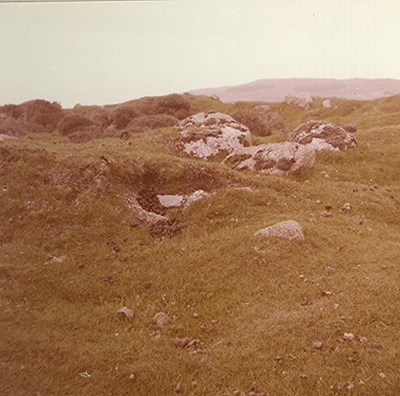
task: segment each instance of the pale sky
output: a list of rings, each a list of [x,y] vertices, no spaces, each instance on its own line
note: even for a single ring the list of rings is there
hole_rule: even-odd
[[[160,95],[200,88],[238,84],[264,78],[313,77],[342,78],[400,78],[400,0],[279,0],[205,1],[177,0],[169,1],[8,4],[0,3],[0,104],[17,103],[36,98],[59,101],[65,107],[81,104],[95,104],[116,103],[143,96]]]

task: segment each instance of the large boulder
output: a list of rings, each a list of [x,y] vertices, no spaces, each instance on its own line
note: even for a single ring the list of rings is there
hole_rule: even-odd
[[[297,239],[298,240],[304,240],[304,233],[301,225],[297,221],[291,220],[287,220],[267,227],[263,229],[257,231],[253,236],[264,237],[274,237],[285,238],[291,240]]]
[[[298,126],[291,135],[289,140],[311,147],[316,150],[324,150],[343,151],[355,146],[356,142],[352,134],[348,132],[344,129],[332,123],[325,121],[318,121],[312,120]]]
[[[238,149],[225,158],[224,162],[239,170],[245,169],[249,169],[271,174],[284,174],[293,172],[303,167],[313,167],[315,159],[315,154],[312,148],[292,142],[265,144],[256,146],[247,147]]]
[[[202,112],[189,117],[179,122],[177,126],[181,129],[179,137],[178,146],[186,153],[199,158],[210,158],[222,154],[227,155],[235,149],[251,145],[251,135],[249,129],[245,126],[226,114],[215,112],[208,113]]]

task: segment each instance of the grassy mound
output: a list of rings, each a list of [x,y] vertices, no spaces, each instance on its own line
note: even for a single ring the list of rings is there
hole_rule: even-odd
[[[353,122],[358,125],[356,148],[343,152],[319,152],[314,168],[284,177],[234,171],[220,162],[196,160],[177,154],[171,144],[178,134],[174,128],[162,128],[121,139],[109,137],[77,144],[59,133],[37,133],[0,143],[0,249],[1,356],[0,393],[6,395],[44,394],[61,395],[174,395],[179,388],[184,395],[232,395],[235,391],[250,392],[250,388],[261,389],[268,395],[325,395],[343,393],[366,395],[394,395],[400,393],[398,329],[400,325],[398,248],[400,241],[400,139],[400,110],[396,98],[367,102],[339,101],[338,107],[301,109],[281,104],[270,104],[290,129],[311,118],[310,111],[320,111],[319,118],[343,124]],[[153,236],[149,230],[134,223],[125,198],[127,194],[188,194],[200,188],[213,194],[183,209],[177,208],[163,211],[184,226],[174,236]],[[253,239],[256,230],[292,218],[304,226],[305,240]],[[226,105],[213,98],[187,96],[191,112],[214,110],[228,112],[255,108],[259,103]],[[179,348],[170,341],[178,336],[198,340],[195,347]],[[165,312],[171,320],[162,328],[157,328],[152,320],[157,312]],[[124,305],[135,313],[132,320],[120,320],[115,312]],[[282,140],[282,135],[255,137],[256,144]],[[73,110],[87,118],[88,108]],[[355,340],[345,340],[344,333],[354,333]],[[351,210],[342,210],[345,203],[351,203]]]

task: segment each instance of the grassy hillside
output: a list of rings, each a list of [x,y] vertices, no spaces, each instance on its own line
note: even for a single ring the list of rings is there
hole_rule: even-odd
[[[400,324],[399,258],[400,236],[400,102],[398,97],[366,102],[341,101],[337,109],[326,109],[317,104],[309,110],[272,103],[290,129],[311,118],[358,123],[357,148],[344,152],[319,152],[314,169],[283,177],[233,171],[219,162],[195,160],[177,154],[171,143],[178,133],[174,127],[134,134],[127,139],[105,138],[77,144],[57,133],[38,133],[0,142],[0,352],[1,356],[0,395],[176,395],[229,395],[262,391],[267,395],[400,395],[400,341],[398,335]],[[182,231],[170,237],[155,235],[133,222],[124,198],[129,192],[152,191],[158,194],[189,193],[200,188],[213,194],[192,204],[187,210],[174,209],[165,213],[183,224]],[[304,227],[306,240],[253,239],[254,231],[288,218],[296,220]],[[205,97],[192,97],[190,111],[215,110],[231,112],[260,103],[228,105]],[[181,349],[170,341],[176,337],[189,337],[200,342],[196,348]],[[157,312],[165,312],[172,320],[160,330],[156,328],[152,319]],[[120,320],[115,312],[124,305],[135,313],[132,320]],[[279,134],[266,137],[254,137],[255,143],[283,140]],[[343,333],[354,333],[355,340],[344,340]],[[351,211],[340,211],[345,203],[353,205]],[[253,192],[237,187],[250,186]]]

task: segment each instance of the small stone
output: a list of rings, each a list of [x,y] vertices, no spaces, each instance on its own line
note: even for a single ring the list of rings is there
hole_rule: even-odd
[[[143,286],[145,289],[149,289],[151,286],[152,285],[151,282],[145,282],[143,285]]]
[[[327,210],[331,210],[332,208],[332,206],[330,205],[325,205],[325,209]]]
[[[303,379],[307,379],[308,377],[306,374],[302,373],[301,375],[300,373],[300,378]]]
[[[249,390],[250,388],[250,392],[251,391],[255,392],[257,389],[257,385],[256,383],[252,383],[250,386]]]
[[[332,217],[332,213],[330,212],[325,211],[321,213],[325,216],[323,217],[327,217],[326,218]]]
[[[342,211],[350,211],[352,209],[352,205],[349,203],[345,203],[342,208]]]
[[[175,388],[175,392],[177,393],[181,393],[182,391],[182,387],[180,382],[178,383],[177,384]]]
[[[327,266],[326,269],[327,272],[330,273],[335,273],[336,271],[336,269],[330,266]]]
[[[157,195],[158,198],[161,205],[162,206],[166,208],[174,207],[178,207],[182,205],[183,203],[183,196],[179,195]]]
[[[349,341],[353,341],[355,338],[354,334],[352,333],[344,333],[343,336],[344,339]]]
[[[170,319],[168,315],[163,312],[158,312],[154,317],[153,319],[156,326],[158,327],[162,327],[168,323]]]
[[[335,310],[339,308],[340,306],[340,305],[336,303],[332,305],[334,306],[333,307]]]
[[[134,315],[132,310],[131,310],[125,306],[121,308],[117,311],[117,314],[119,317],[131,319]]]
[[[354,388],[354,384],[350,382],[349,382],[345,384],[345,388],[348,390],[352,390]]]
[[[80,377],[85,378],[90,378],[93,376],[87,371],[83,372],[80,372],[79,375]]]
[[[114,281],[112,276],[110,275],[108,275],[104,277],[103,280],[104,282],[113,283],[113,281]]]
[[[67,258],[67,257],[68,256],[64,255],[60,257],[53,256],[48,262],[48,263],[53,264],[59,264],[64,262]]]
[[[367,337],[363,336],[360,336],[359,338],[360,342],[365,344],[365,343],[369,342],[368,341]]]
[[[332,296],[334,293],[331,291],[323,291],[322,294],[324,296]]]
[[[193,319],[194,318],[198,318],[199,316],[199,314],[195,312],[192,314]]]
[[[131,373],[129,376],[129,380],[133,381],[134,379],[135,381],[135,377],[136,377],[134,373]]]
[[[177,337],[171,340],[174,345],[181,348],[186,348],[195,347],[201,342],[197,339],[190,339],[189,337],[185,337],[181,338]]]
[[[382,372],[378,374],[380,378],[385,379],[386,379],[386,375]]]
[[[267,227],[263,229],[257,231],[253,236],[270,237],[274,237],[285,238],[291,240],[304,240],[304,234],[302,226],[296,221],[292,220],[287,220]]]
[[[380,343],[374,343],[374,347],[378,349],[378,350],[382,350],[383,349],[383,345]]]
[[[318,350],[322,348],[323,344],[322,341],[318,341],[320,340],[316,341],[313,344],[313,348],[318,349]]]

